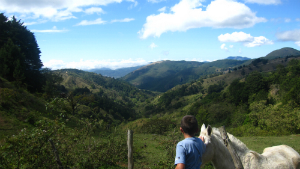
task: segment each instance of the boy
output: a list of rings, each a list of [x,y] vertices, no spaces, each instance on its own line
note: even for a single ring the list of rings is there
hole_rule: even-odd
[[[191,115],[187,115],[187,116],[182,117],[180,130],[183,134],[185,139],[181,141],[177,144],[175,161],[176,169],[199,169],[202,162],[202,154],[204,153],[205,149],[206,148],[204,143],[203,142],[203,137],[199,137],[199,138],[194,137],[195,133],[199,132],[198,124],[196,119],[195,117]]]

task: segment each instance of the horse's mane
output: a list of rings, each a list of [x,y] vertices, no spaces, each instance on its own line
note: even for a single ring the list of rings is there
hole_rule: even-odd
[[[228,136],[232,144],[231,144],[236,151],[239,155],[243,155],[251,151],[252,150],[249,150],[247,146],[241,141],[232,135],[233,134],[227,133]],[[213,126],[212,131],[212,136],[214,136],[225,146],[223,143],[222,138],[220,132],[218,128],[214,128]]]

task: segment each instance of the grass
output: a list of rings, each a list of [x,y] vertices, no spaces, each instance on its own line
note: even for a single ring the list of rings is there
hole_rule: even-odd
[[[262,153],[264,149],[264,148],[273,146],[282,145],[287,145],[293,148],[299,153],[300,153],[300,136],[299,134],[297,135],[283,136],[277,137],[273,136],[265,137],[238,137],[242,142],[246,144],[248,148],[259,153]]]
[[[140,155],[139,157],[135,157],[134,167],[141,169],[147,169],[158,168],[157,165],[160,161],[166,160],[167,157],[166,150],[161,147],[161,143],[165,140],[168,140],[169,136],[165,135],[145,134],[135,134],[134,132],[133,139],[134,151],[138,151]],[[295,149],[300,154],[300,135],[291,135],[287,136],[273,137],[274,136],[266,137],[238,137],[241,141],[245,143],[249,149],[253,150],[259,153],[263,152],[264,148],[284,144],[289,146]],[[179,131],[175,132],[176,137],[177,141],[183,140],[183,136],[179,134]],[[122,164],[122,166],[127,166],[127,164]],[[174,156],[175,158],[175,153]]]

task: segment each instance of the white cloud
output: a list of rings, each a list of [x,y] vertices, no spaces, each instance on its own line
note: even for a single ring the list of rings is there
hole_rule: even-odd
[[[81,8],[88,7],[97,6],[101,6],[107,5],[113,3],[120,3],[123,1],[127,1],[131,2],[135,4],[138,3],[134,0],[0,0],[0,11],[10,14],[18,13],[22,15],[26,15],[28,17],[41,18],[46,18],[51,20],[56,21],[64,20],[72,18],[77,18],[72,14],[75,12],[86,12]]]
[[[74,26],[79,26],[94,25],[104,24],[107,22],[105,21],[104,21],[100,18],[97,19],[93,21],[90,21],[84,20]]]
[[[100,13],[104,14],[105,13],[102,8],[96,7],[93,7],[86,9],[84,12],[88,14],[94,14],[92,13],[102,14]]]
[[[300,18],[296,18],[295,20],[299,22],[300,22]]]
[[[227,33],[223,35],[222,33],[219,37],[218,35],[218,40],[221,42],[249,42],[253,41],[253,37],[249,34],[247,34],[243,32],[234,32],[231,34]]]
[[[251,27],[258,23],[268,21],[264,18],[260,17],[256,17],[256,13],[251,11],[246,5],[233,0],[213,0],[206,8],[206,12],[202,8],[201,0],[181,0],[179,3],[172,7],[170,13],[161,13],[157,15],[151,15],[146,18],[146,22],[143,26],[143,28],[138,32],[143,40],[149,37],[149,36],[160,37],[161,34],[169,31],[173,32],[178,31],[185,31],[189,29],[196,28],[206,27],[221,28],[233,28],[238,29]]]
[[[226,46],[226,44],[223,44],[219,47],[222,49],[227,51],[228,49]]]
[[[273,4],[276,5],[281,3],[281,0],[245,0],[246,3],[255,3],[265,5],[269,5]]]
[[[157,11],[161,12],[165,12],[166,10],[166,6],[165,6],[161,8]]]
[[[115,60],[111,59],[105,60],[85,60],[81,59],[80,61],[76,62],[65,62],[62,60],[51,60],[42,64],[44,64],[44,67],[50,68],[54,70],[59,69],[69,68],[73,68],[85,70],[100,68],[106,68],[115,69],[127,67],[131,67],[149,64],[149,62],[143,59],[134,59],[136,60],[129,58],[131,59],[123,60]]]
[[[300,46],[300,29],[296,29],[296,30],[287,31],[278,33],[276,35],[277,39],[281,41],[294,41],[296,45]]]
[[[228,46],[231,48],[232,48],[235,46],[233,45]]]
[[[146,0],[149,2],[154,3],[158,3],[166,0]]]
[[[52,26],[54,27],[52,29],[44,30],[31,30],[32,32],[47,33],[59,33],[65,32],[69,31],[65,29],[59,30],[58,30],[56,26]]]
[[[258,36],[260,37],[254,37],[254,40],[253,41],[248,43],[244,43],[244,45],[247,47],[252,47],[264,45],[268,44],[270,45],[274,43],[270,40],[269,40],[263,36]]]
[[[264,45],[269,44],[273,44],[273,41],[270,40],[264,37],[265,36],[254,37],[249,34],[247,34],[243,32],[234,32],[231,34],[227,33],[223,35],[222,33],[219,37],[218,35],[218,40],[221,42],[238,42],[243,43],[244,46],[248,47],[252,47]]]
[[[240,47],[239,51],[240,55],[242,53],[242,49]]]
[[[281,40],[282,41],[300,41],[300,29],[296,29],[296,30],[287,31],[278,33],[276,35],[277,39]]]
[[[124,18],[126,19],[116,20],[112,20],[111,23],[118,22],[129,22],[135,20],[134,18]]]
[[[288,23],[289,22],[292,20],[289,18],[285,18],[284,21]]]
[[[151,43],[151,45],[149,47],[152,49],[156,47],[158,47],[155,43]]]

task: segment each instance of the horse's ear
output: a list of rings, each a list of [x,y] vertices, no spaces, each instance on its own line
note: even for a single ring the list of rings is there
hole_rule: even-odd
[[[210,137],[212,130],[212,129],[210,125],[208,125],[207,129],[207,133]]]
[[[200,132],[204,131],[206,128],[204,122],[201,128],[201,131]]]

